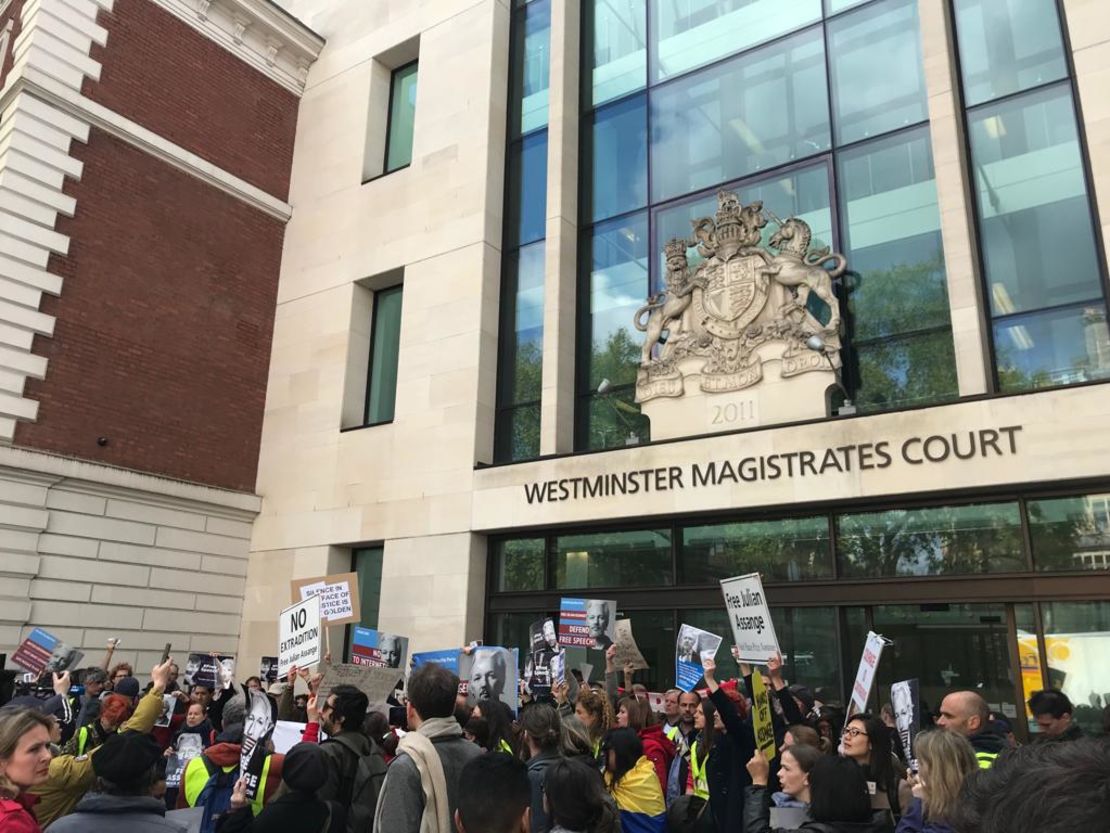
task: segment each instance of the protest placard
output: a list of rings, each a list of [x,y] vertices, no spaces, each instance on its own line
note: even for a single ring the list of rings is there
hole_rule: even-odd
[[[560,651],[552,658],[550,666],[553,684],[558,686],[566,683],[566,656],[565,649]]]
[[[233,655],[205,653],[189,653],[182,674],[182,684],[186,690],[195,685],[201,685],[214,692],[218,689],[226,689],[234,679],[235,659]]]
[[[878,664],[886,640],[881,636],[869,630],[854,683],[846,718],[853,714],[867,711],[867,707]]]
[[[771,708],[770,696],[759,672],[752,673],[753,726],[757,748],[763,751],[767,759],[771,760],[775,757],[776,747]]]
[[[633,636],[631,620],[625,619],[616,621],[615,638],[616,651],[613,664],[618,668],[630,667],[634,670],[644,670],[650,667],[643,656]]]
[[[703,676],[702,660],[706,657],[713,658],[724,638],[687,624],[682,624],[676,642],[676,686],[686,692],[693,691]]]
[[[295,665],[301,668],[306,668],[320,663],[322,656],[321,641],[320,596],[314,595],[283,610],[279,618],[279,653],[278,674],[283,677]]]
[[[175,694],[163,694],[162,700],[163,700],[161,713],[154,725],[158,727],[169,727],[177,702]]]
[[[762,664],[780,652],[776,634],[759,574],[753,573],[720,581],[728,616],[738,654],[738,661],[755,664]]]
[[[530,655],[526,661],[524,678],[533,696],[542,696],[549,693],[552,685],[551,664],[553,657],[557,655],[560,649],[557,639],[555,622],[551,619],[547,618],[530,623]]]
[[[564,647],[581,647],[604,651],[615,641],[616,601],[610,600],[563,598],[560,604],[560,615],[558,639],[559,644]]]
[[[275,656],[263,656],[260,661],[259,678],[270,685],[278,680],[278,658]]]
[[[265,692],[249,689],[244,686],[241,693],[246,699],[246,708],[240,752],[240,778],[244,783],[247,800],[252,800],[257,796],[268,755],[267,742],[274,728],[276,710]]]
[[[358,574],[352,572],[312,578],[295,580],[291,583],[292,603],[300,602],[313,595],[321,595],[321,620],[329,626],[335,626],[356,623],[361,620]]]
[[[11,661],[37,677],[45,673],[60,673],[77,667],[84,655],[81,651],[73,648],[41,628],[34,628],[18,647],[11,657]]]
[[[478,646],[469,655],[465,654],[459,657],[460,677],[468,682],[468,698],[472,705],[482,699],[496,699],[507,705],[515,712],[518,706],[519,694],[517,683],[519,676],[519,650],[496,646]]]
[[[293,746],[301,742],[302,735],[308,724],[299,722],[278,720],[275,725],[271,738],[271,742],[274,748],[274,752],[281,754],[287,754]],[[321,741],[327,736],[321,731]]]
[[[405,668],[404,663],[408,650],[408,638],[403,636],[362,627],[355,627],[352,634],[350,660],[352,664],[376,667],[395,668]]]
[[[585,682],[590,682],[593,669],[593,665],[586,662],[581,662],[578,667],[582,675]]]
[[[904,755],[912,771],[916,772],[919,768],[913,751],[913,745],[921,724],[920,713],[919,679],[909,679],[893,683],[891,687],[891,703],[897,731]]]
[[[459,649],[455,648],[413,653],[412,658],[413,668],[418,668],[426,664],[434,663],[458,675],[459,659]]]
[[[385,703],[398,687],[404,677],[399,669],[351,664],[336,664],[327,666],[317,694],[318,703],[326,700],[332,688],[341,684],[352,685],[364,692],[371,705]]]

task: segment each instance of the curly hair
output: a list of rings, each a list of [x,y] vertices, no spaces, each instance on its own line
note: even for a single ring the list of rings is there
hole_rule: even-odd
[[[615,727],[615,718],[612,706],[607,695],[603,692],[589,690],[582,688],[579,693],[576,703],[594,718],[594,724],[587,729],[591,741],[596,742],[605,736],[611,728]]]

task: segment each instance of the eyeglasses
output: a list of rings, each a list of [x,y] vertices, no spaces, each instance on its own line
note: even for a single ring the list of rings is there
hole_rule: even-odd
[[[867,733],[856,727],[850,727],[843,730],[841,734],[842,737],[850,737],[854,738],[859,736],[868,737]]]

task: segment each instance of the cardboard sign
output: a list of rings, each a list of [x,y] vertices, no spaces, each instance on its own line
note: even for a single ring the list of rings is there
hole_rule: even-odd
[[[613,644],[615,639],[616,614],[617,606],[614,600],[562,598],[560,605],[560,615],[558,639],[559,644],[564,647],[580,647],[603,651]]]
[[[292,747],[301,742],[302,735],[307,726],[305,723],[278,720],[270,737],[275,752],[281,754],[287,754]],[[321,732],[321,740],[323,740],[323,733]]]
[[[676,686],[686,692],[693,691],[703,676],[702,658],[714,658],[724,638],[687,624],[681,624],[676,642]]]
[[[753,726],[757,748],[763,751],[769,761],[775,757],[776,747],[772,716],[770,697],[760,673],[756,672],[752,674]]]
[[[317,693],[317,702],[321,703],[326,700],[332,688],[341,684],[353,685],[366,694],[371,705],[384,703],[393,695],[403,678],[403,673],[397,669],[351,664],[328,665]]]
[[[891,687],[891,704],[894,714],[895,724],[905,757],[911,770],[916,772],[918,767],[914,752],[914,743],[921,723],[920,714],[919,679],[910,679],[893,683]]]
[[[645,670],[650,667],[643,656],[633,636],[631,620],[625,619],[616,621],[615,636],[616,653],[613,664],[620,669],[630,666],[634,670]]]
[[[317,595],[313,595],[304,601],[290,606],[282,611],[279,618],[279,653],[278,672],[279,676],[285,676],[294,665],[304,668],[319,664],[322,658],[322,635],[320,611],[322,599]]]
[[[313,595],[321,595],[321,620],[329,626],[345,625],[359,622],[361,618],[358,578],[357,574],[353,572],[313,578],[295,580],[291,583],[292,603],[301,602]]]
[[[350,659],[352,664],[376,667],[393,668],[403,668],[408,650],[408,638],[394,634],[363,627],[355,627],[352,634],[351,655]]]
[[[738,654],[738,661],[753,664],[762,664],[780,652],[779,645],[759,574],[753,573],[720,581],[728,616]]]
[[[11,657],[11,661],[37,677],[47,672],[60,673],[78,666],[84,655],[41,628],[34,628],[18,647]]]
[[[881,654],[886,641],[879,635],[869,630],[856,676],[846,717],[866,711],[871,691]]]
[[[432,663],[439,665],[457,675],[459,664],[459,650],[456,648],[414,653],[412,657],[412,664],[415,669],[427,664]]]

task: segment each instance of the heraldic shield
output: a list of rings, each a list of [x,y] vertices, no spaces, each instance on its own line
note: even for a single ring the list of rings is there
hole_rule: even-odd
[[[725,262],[714,260],[707,267],[707,283],[705,291],[695,296],[695,305],[700,300],[701,323],[705,330],[719,338],[736,339],[741,337],[745,329],[758,315],[766,303],[769,280],[764,273],[765,265],[764,259],[757,255],[736,256]]]

